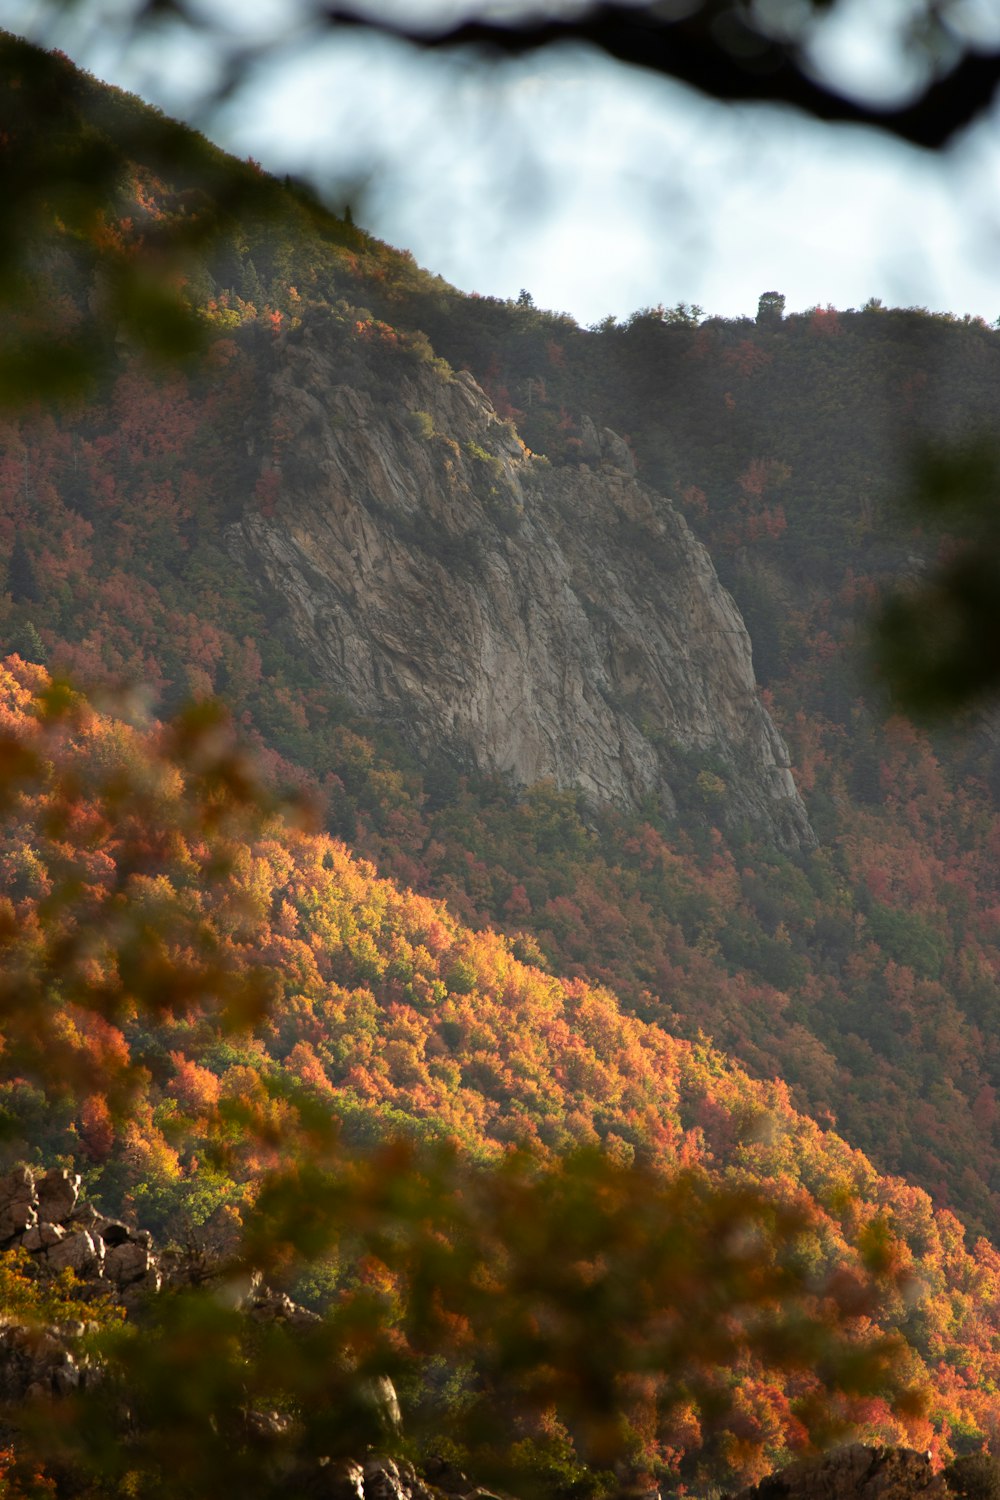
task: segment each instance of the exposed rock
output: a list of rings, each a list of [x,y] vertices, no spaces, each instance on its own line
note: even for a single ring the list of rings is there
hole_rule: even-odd
[[[119,1287],[123,1287],[144,1279],[151,1268],[152,1257],[149,1247],[140,1244],[127,1241],[113,1244],[107,1251],[105,1258],[105,1276]]]
[[[425,1473],[433,1485],[448,1494],[465,1495],[473,1486],[467,1475],[453,1463],[437,1455],[431,1455],[424,1464]]]
[[[242,1304],[250,1317],[259,1322],[283,1322],[293,1327],[306,1328],[317,1325],[321,1320],[319,1316],[296,1303],[284,1293],[273,1291],[265,1286],[259,1286]]]
[[[312,1465],[301,1465],[295,1475],[295,1492],[311,1500],[440,1500],[440,1494],[423,1481],[409,1462],[380,1455],[369,1455],[363,1462],[355,1459],[321,1459]]]
[[[432,1490],[408,1460],[398,1460],[398,1471],[405,1487],[408,1491],[412,1500],[440,1500],[434,1494]],[[392,1394],[395,1401],[395,1390]],[[391,1381],[386,1383],[391,1387]]]
[[[695,809],[729,825],[752,824],[785,848],[814,842],[792,778],[786,748],[757,695],[747,629],[705,551],[671,503],[637,482],[629,448],[615,433],[585,431],[600,465],[554,468],[530,456],[469,376],[446,378],[432,367],[401,359],[390,386],[352,370],[352,385],[343,384],[342,356],[318,323],[307,340],[285,343],[270,395],[272,414],[287,435],[278,496],[268,514],[252,508],[228,532],[230,547],[253,577],[284,597],[293,632],[326,681],[363,712],[392,721],[421,756],[441,752],[528,785],[547,780],[581,789],[591,803]]]
[[[391,1380],[385,1376],[372,1376],[365,1379],[365,1388],[378,1412],[380,1418],[388,1432],[397,1434],[402,1431],[402,1419],[400,1406],[395,1388]]]
[[[377,1456],[369,1459],[363,1464],[365,1500],[411,1500],[408,1489],[405,1485],[395,1461],[382,1456]]]
[[[601,457],[601,444],[596,427],[593,421],[587,414],[581,418],[580,427],[581,457],[586,462],[591,463],[598,462]]]
[[[26,1168],[16,1168],[0,1179],[0,1245],[7,1244],[37,1222],[37,1201],[33,1174]]]
[[[56,1245],[66,1238],[67,1231],[57,1224],[46,1222],[35,1225],[24,1234],[20,1242],[23,1249],[29,1252],[47,1250]]]
[[[63,1237],[47,1250],[47,1266],[57,1271],[71,1268],[79,1277],[95,1276],[104,1258],[104,1242],[85,1231]]]
[[[601,451],[604,462],[630,476],[634,476],[636,472],[635,458],[626,442],[609,428],[603,428],[600,435]]]
[[[245,1416],[247,1430],[259,1439],[274,1441],[287,1439],[294,1427],[293,1419],[287,1414],[272,1410],[270,1411],[248,1411]]]
[[[108,1219],[103,1217],[96,1220],[94,1227],[108,1248],[125,1245],[133,1236],[127,1225],[117,1220]],[[147,1242],[149,1232],[145,1232]]]
[[[7,1247],[27,1250],[40,1275],[55,1274],[70,1268],[82,1282],[76,1294],[82,1299],[105,1294],[132,1312],[164,1285],[188,1287],[216,1280],[223,1295],[231,1291],[230,1303],[261,1323],[280,1321],[292,1328],[308,1329],[320,1321],[317,1315],[263,1284],[258,1274],[226,1282],[224,1263],[199,1247],[158,1255],[149,1232],[102,1215],[89,1203],[78,1203],[79,1176],[58,1170],[39,1177],[24,1167],[0,1178],[0,1211],[9,1226],[21,1226],[6,1234]],[[98,1374],[77,1357],[76,1344],[85,1331],[82,1323],[43,1330],[0,1324],[0,1401],[65,1395]],[[390,1380],[373,1378],[369,1383],[389,1431],[398,1430],[400,1406]],[[285,1435],[284,1417],[256,1413],[252,1417],[256,1436],[263,1439]],[[39,1217],[57,1210],[62,1212],[62,1223]]]
[[[820,1457],[807,1459],[795,1463],[740,1492],[736,1500],[918,1500],[950,1500],[950,1492],[943,1476],[933,1471],[929,1456],[906,1448],[876,1448],[854,1443]]]
[[[44,1174],[36,1183],[39,1217],[50,1223],[60,1223],[72,1213],[77,1203],[81,1180],[80,1176],[65,1169],[52,1169]]]
[[[102,1222],[102,1217],[91,1203],[85,1202],[77,1206],[64,1222],[75,1230],[97,1231],[99,1223]]]
[[[0,1328],[0,1401],[15,1402],[30,1398],[64,1395],[85,1385],[93,1373],[85,1362],[80,1363],[68,1345],[68,1340],[78,1336],[75,1329],[58,1329],[40,1330],[14,1326]]]
[[[350,1459],[323,1463],[318,1466],[319,1470],[317,1477],[322,1483],[314,1481],[310,1488],[311,1493],[333,1500],[365,1500],[365,1478],[362,1464]]]

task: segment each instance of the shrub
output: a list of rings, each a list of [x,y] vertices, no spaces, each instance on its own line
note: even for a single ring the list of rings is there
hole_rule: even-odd
[[[1000,1500],[1000,1461],[985,1453],[976,1453],[957,1458],[943,1472],[948,1488],[963,1500]]]

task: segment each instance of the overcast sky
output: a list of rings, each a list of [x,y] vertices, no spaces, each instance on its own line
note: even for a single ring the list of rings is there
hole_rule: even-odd
[[[358,221],[465,290],[510,297],[526,286],[539,304],[572,313],[583,324],[646,305],[684,301],[724,315],[754,314],[760,291],[779,289],[793,311],[814,305],[860,306],[868,299],[999,318],[1000,308],[1000,122],[986,121],[940,159],[884,142],[872,132],[822,127],[771,108],[724,109],[683,89],[578,50],[495,67],[471,67],[360,36],[271,53],[225,110],[200,123],[219,143],[274,170],[311,173],[339,201],[351,196]],[[51,0],[0,0],[7,26],[57,45],[100,76],[141,94],[173,113],[191,117],[213,75],[210,48],[170,34],[125,49],[115,14],[128,0],[85,0],[72,15],[53,21]],[[908,82],[874,21],[907,5],[906,0],[850,0],[840,29],[828,42],[828,62],[858,86],[892,94]],[[241,0],[239,16],[263,32],[294,11],[296,0]],[[986,0],[968,0],[975,13]]]

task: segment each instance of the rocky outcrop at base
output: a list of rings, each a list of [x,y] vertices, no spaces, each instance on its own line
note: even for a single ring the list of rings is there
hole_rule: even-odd
[[[0,1250],[24,1249],[38,1269],[54,1274],[64,1270],[71,1270],[91,1289],[111,1293],[117,1301],[129,1307],[150,1291],[159,1290],[163,1278],[148,1231],[131,1229],[121,1221],[100,1214],[91,1204],[79,1202],[80,1176],[65,1169],[54,1169],[38,1177],[28,1167],[20,1167],[0,1179]]]
[[[104,1296],[133,1314],[147,1298],[165,1287],[187,1287],[222,1277],[223,1263],[204,1250],[156,1250],[151,1234],[99,1213],[92,1204],[80,1201],[81,1177],[63,1168],[37,1175],[28,1167],[18,1167],[0,1178],[0,1252],[21,1249],[29,1256],[29,1266],[42,1278],[70,1270],[78,1278],[77,1301]],[[61,1396],[92,1383],[99,1373],[79,1349],[85,1326],[74,1321],[43,1329],[5,1321],[0,1308],[0,1402],[15,1402],[44,1395]],[[317,1324],[319,1317],[252,1275],[225,1286],[231,1301],[255,1321],[284,1323],[302,1329]],[[389,1381],[386,1389],[374,1392],[390,1428],[398,1421],[398,1405]]]
[[[40,1278],[71,1269],[79,1280],[78,1301],[104,1294],[130,1311],[165,1287],[186,1287],[210,1281],[250,1318],[306,1330],[320,1319],[255,1276],[224,1279],[225,1262],[204,1249],[158,1252],[148,1231],[134,1229],[80,1201],[80,1177],[60,1168],[40,1175],[23,1166],[0,1178],[0,1250],[22,1249]],[[964,1459],[943,1474],[933,1469],[929,1455],[905,1448],[872,1447],[857,1443],[791,1464],[727,1500],[988,1500],[1000,1491],[1000,1474],[993,1474],[988,1493],[981,1480],[964,1484],[958,1473]],[[294,1424],[286,1413],[247,1409],[247,1433],[283,1459],[289,1481],[302,1500],[497,1500],[448,1460],[430,1457],[419,1474],[412,1464],[370,1451],[349,1459],[295,1460]],[[19,1402],[64,1396],[97,1384],[102,1373],[81,1350],[85,1325],[76,1321],[40,1329],[5,1320],[0,1308],[0,1401],[10,1414]],[[389,1379],[367,1380],[387,1435],[401,1430],[397,1395]],[[621,1474],[621,1500],[641,1492]],[[660,1500],[657,1491],[643,1488],[646,1500]]]
[[[40,1277],[71,1270],[80,1280],[78,1300],[107,1293],[116,1303],[134,1306],[141,1296],[159,1289],[163,1281],[148,1232],[132,1230],[122,1222],[101,1215],[92,1205],[79,1202],[80,1176],[61,1168],[38,1175],[22,1166],[0,1178],[0,1250],[22,1249],[30,1257],[29,1264]],[[4,1318],[0,1309],[0,1401],[14,1403],[43,1396],[63,1396],[87,1386],[97,1378],[97,1371],[79,1346],[86,1327],[82,1323],[69,1322],[42,1329],[23,1326]]]
[[[104,1295],[133,1311],[162,1289],[213,1283],[215,1291],[252,1320],[306,1330],[320,1321],[317,1315],[263,1284],[258,1276],[235,1277],[227,1273],[226,1262],[205,1248],[157,1251],[148,1231],[136,1230],[80,1201],[80,1176],[61,1168],[39,1175],[22,1166],[0,1178],[0,1252],[22,1249],[40,1279],[71,1269],[78,1279],[77,1301]],[[497,1500],[447,1460],[430,1458],[423,1477],[409,1462],[368,1450],[354,1458],[297,1460],[295,1456],[295,1424],[287,1413],[248,1408],[244,1415],[247,1433],[265,1457],[271,1449],[292,1491],[304,1500]],[[74,1321],[41,1328],[5,1320],[0,1308],[0,1404],[5,1410],[4,1440],[16,1440],[16,1410],[19,1403],[58,1398],[94,1387],[101,1381],[101,1368],[82,1350],[86,1324]],[[386,1376],[365,1378],[387,1436],[400,1431],[401,1419],[396,1390]]]
[[[836,1449],[822,1456],[798,1461],[740,1492],[734,1500],[952,1500],[952,1493],[943,1475],[933,1470],[929,1455],[906,1448],[872,1447],[858,1443]]]

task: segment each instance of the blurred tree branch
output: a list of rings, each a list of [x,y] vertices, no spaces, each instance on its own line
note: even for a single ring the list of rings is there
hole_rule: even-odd
[[[561,43],[587,44],[617,60],[670,78],[724,104],[765,103],[791,106],[822,122],[865,125],[922,148],[941,149],[989,108],[1000,80],[1000,52],[963,49],[957,61],[952,60],[961,43],[936,4],[927,4],[922,15],[927,24],[910,44],[923,52],[929,75],[913,100],[893,108],[850,98],[818,74],[804,50],[810,27],[800,28],[798,34],[782,35],[761,20],[761,7],[708,0],[706,4],[598,4],[572,16],[552,16],[509,23],[472,19],[437,29],[379,18],[371,13],[333,5],[320,14],[332,26],[363,27],[433,50],[468,47],[499,57],[519,56]],[[782,7],[814,17],[817,11],[837,11],[837,3],[819,3]],[[932,77],[935,64],[944,63],[946,72]]]
[[[961,0],[916,0],[898,16],[893,39],[900,61],[916,74],[909,98],[893,103],[853,93],[828,74],[822,63],[823,43],[831,25],[840,24],[847,11],[845,0],[655,0],[651,5],[612,0],[561,11],[559,5],[483,15],[422,14],[417,6],[381,13],[377,5],[324,4],[319,0],[287,5],[282,17],[251,39],[190,0],[143,0],[124,24],[135,38],[176,23],[216,50],[220,77],[209,104],[233,93],[266,55],[313,42],[319,32],[364,30],[432,52],[472,51],[488,61],[519,57],[562,44],[589,46],[613,59],[692,87],[710,99],[727,104],[764,103],[789,106],[821,122],[863,125],[923,149],[940,150],[990,109],[1000,80],[1000,28],[976,31]],[[50,9],[53,32],[69,13],[87,14],[87,0],[55,0]]]

